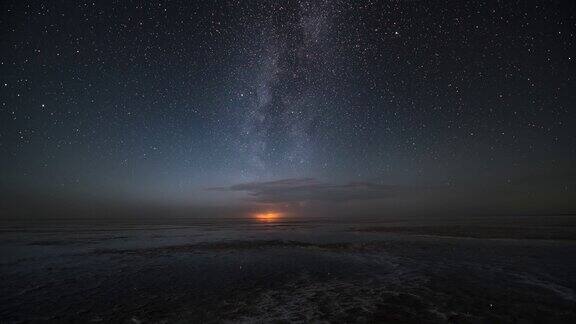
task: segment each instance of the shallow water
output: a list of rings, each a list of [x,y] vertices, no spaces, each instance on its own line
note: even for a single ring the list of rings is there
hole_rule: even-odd
[[[414,323],[576,322],[576,250],[575,219],[571,216],[475,218],[458,219],[360,220],[303,219],[268,222],[240,219],[185,219],[134,221],[87,220],[81,221],[4,221],[0,230],[0,291],[0,318],[5,322],[50,321],[67,322],[400,322]]]

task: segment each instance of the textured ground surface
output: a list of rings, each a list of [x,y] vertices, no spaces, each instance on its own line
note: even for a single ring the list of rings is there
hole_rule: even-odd
[[[497,225],[489,219],[436,222],[337,222],[319,221],[258,224],[239,221],[177,221],[161,224],[86,222],[74,225],[52,222],[25,224],[14,222],[4,224],[0,233],[0,291],[0,322],[54,321],[143,323],[148,322],[362,322],[449,323],[576,323],[576,246],[573,217],[560,217],[508,219]]]

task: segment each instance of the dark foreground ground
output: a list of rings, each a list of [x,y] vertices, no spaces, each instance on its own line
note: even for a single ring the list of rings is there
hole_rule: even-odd
[[[158,222],[126,222],[94,221],[72,222],[46,221],[33,223],[4,222],[0,229],[0,322],[114,322],[135,323],[158,322],[278,322],[463,323],[576,323],[576,216],[491,218],[479,217],[462,220],[359,221],[351,222],[320,220],[257,223],[247,220],[177,220]]]

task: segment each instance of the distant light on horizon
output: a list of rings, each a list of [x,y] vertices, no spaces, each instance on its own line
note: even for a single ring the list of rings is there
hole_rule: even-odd
[[[282,213],[278,212],[262,212],[264,213],[259,213],[255,214],[254,218],[258,221],[260,222],[264,222],[268,223],[277,221],[281,219],[283,215]]]

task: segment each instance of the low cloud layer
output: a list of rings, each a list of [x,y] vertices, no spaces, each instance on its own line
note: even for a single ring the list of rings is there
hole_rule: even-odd
[[[413,188],[403,186],[385,185],[366,182],[352,182],[344,184],[333,184],[321,182],[313,178],[296,178],[265,182],[255,182],[239,184],[226,187],[211,188],[211,190],[222,191],[246,192],[252,201],[262,203],[288,203],[306,201],[331,202],[343,202],[355,200],[363,200],[382,199],[396,196],[407,193],[412,192]]]

